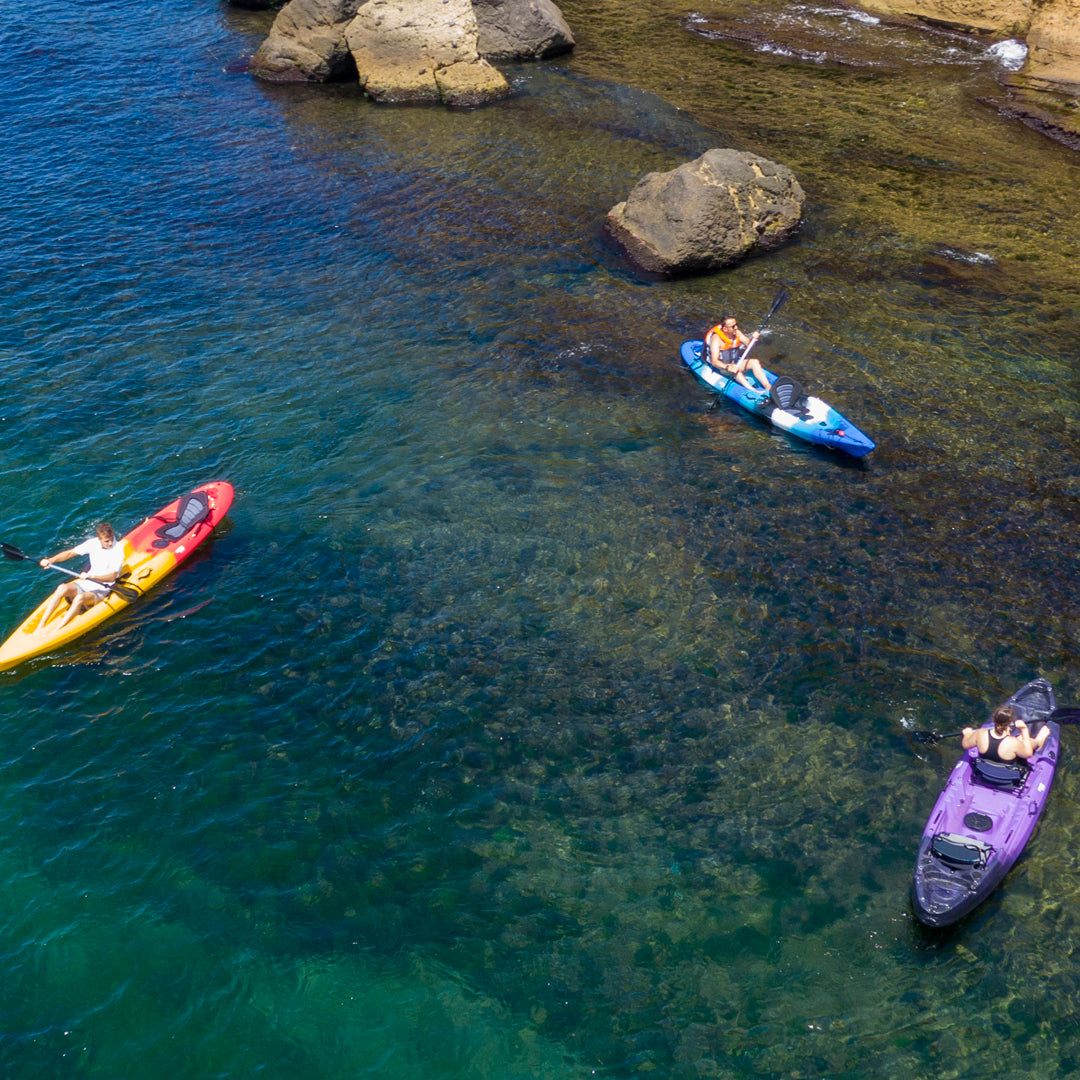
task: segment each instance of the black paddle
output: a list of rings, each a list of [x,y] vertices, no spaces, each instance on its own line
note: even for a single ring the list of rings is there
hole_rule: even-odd
[[[139,598],[141,592],[137,587],[119,581],[108,584],[109,591],[114,591],[129,603]],[[40,565],[40,560],[28,555],[13,545],[6,543],[0,543],[0,552],[8,559],[24,561],[31,561]],[[51,563],[50,568],[75,578],[82,577],[79,573]],[[103,582],[99,584],[107,584]]]
[[[773,315],[783,306],[787,299],[788,295],[787,288],[782,286],[775,298],[769,310],[763,320],[757,332],[758,339],[766,325]],[[755,342],[752,336],[750,343],[746,347],[740,358],[739,362],[746,358]]]
[[[1054,710],[1050,713],[1048,719],[1061,724],[1080,724],[1080,708],[1074,707],[1062,707]],[[964,731],[959,731],[941,734],[929,731],[914,731],[910,734],[914,741],[932,745],[942,740],[962,736]]]
[[[959,731],[948,733],[937,733],[930,731],[913,731],[910,736],[915,742],[933,745],[942,740],[950,738],[962,736],[964,731]]]

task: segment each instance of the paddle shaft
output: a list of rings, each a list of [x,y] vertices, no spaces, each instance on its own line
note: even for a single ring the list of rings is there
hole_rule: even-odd
[[[110,583],[92,578],[88,579],[108,587],[109,591],[114,591],[124,599],[130,601],[136,599],[141,595],[141,591],[136,587],[116,581]],[[26,554],[11,544],[3,543],[0,547],[0,551],[6,558],[33,562],[40,566],[42,561]],[[77,579],[83,579],[81,574],[50,562],[47,568],[52,569]]]
[[[748,355],[756,341],[760,336],[766,325],[771,318],[783,305],[786,301],[788,294],[786,287],[782,287],[776,296],[769,310],[763,320],[756,334],[751,336],[750,340],[739,359],[739,363],[742,363]]]
[[[1064,725],[1075,724],[1080,725],[1080,707],[1061,707],[1052,711],[1046,719]],[[962,736],[965,732],[959,731],[941,734],[928,731],[917,731],[912,733],[912,737],[917,741],[935,743],[944,739]]]

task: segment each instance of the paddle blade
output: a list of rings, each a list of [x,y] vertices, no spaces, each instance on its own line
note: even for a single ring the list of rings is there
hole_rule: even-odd
[[[13,545],[6,543],[0,543],[0,550],[5,558],[16,560],[29,560],[32,558]]]
[[[769,319],[781,308],[788,298],[788,291],[786,287],[781,288],[774,300],[772,305],[766,317],[765,322]]]
[[[937,743],[943,737],[932,731],[914,731],[910,733],[913,741],[918,743],[932,745]]]
[[[1080,724],[1080,708],[1074,707],[1063,707],[1054,709],[1047,718],[1060,724]]]
[[[134,586],[120,582],[111,584],[110,589],[127,601],[131,602],[139,598],[141,594],[141,590]]]

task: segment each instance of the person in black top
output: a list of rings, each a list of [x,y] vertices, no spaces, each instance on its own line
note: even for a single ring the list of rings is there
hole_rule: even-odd
[[[993,728],[964,728],[962,744],[965,749],[976,746],[981,757],[994,761],[1003,762],[1029,758],[1041,749],[1050,733],[1050,728],[1044,725],[1036,738],[1032,739],[1028,726],[1024,720],[1016,715],[1012,705],[1001,705],[992,714]],[[1015,726],[1019,734],[1013,735],[1011,730]]]

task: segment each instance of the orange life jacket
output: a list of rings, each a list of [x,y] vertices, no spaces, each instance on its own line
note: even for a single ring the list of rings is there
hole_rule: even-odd
[[[714,334],[718,336],[721,346],[717,359],[720,363],[730,364],[735,363],[741,356],[737,338],[728,334],[719,323],[706,333],[706,355],[708,351],[708,341],[710,336]]]
[[[720,323],[710,329],[706,335],[706,341],[710,335],[715,334],[720,338],[722,350],[727,350],[735,348],[738,344],[737,337],[729,336]]]

